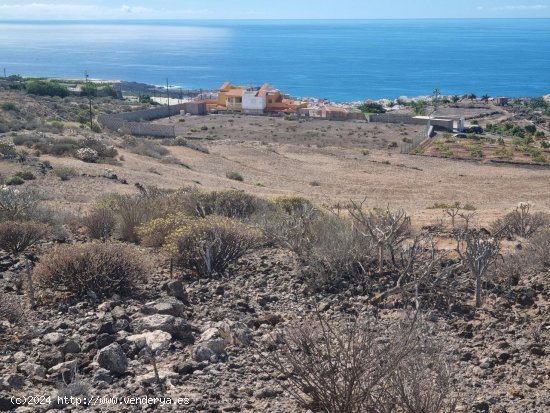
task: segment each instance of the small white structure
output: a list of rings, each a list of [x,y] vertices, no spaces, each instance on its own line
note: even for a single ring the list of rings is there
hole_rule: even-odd
[[[262,95],[258,96],[258,92],[250,90],[251,91],[244,91],[242,97],[242,109],[244,113],[249,114],[263,114],[265,109],[267,105],[267,100],[265,95],[261,96]]]

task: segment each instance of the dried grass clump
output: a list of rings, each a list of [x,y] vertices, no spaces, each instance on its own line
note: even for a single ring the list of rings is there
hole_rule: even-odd
[[[47,238],[51,231],[50,227],[48,225],[37,222],[32,222],[6,221],[1,223],[0,224],[0,249],[1,249],[14,255],[18,255],[37,243]]]
[[[5,320],[13,325],[17,324],[22,320],[24,313],[20,297],[15,296],[3,293],[0,293],[0,320]]]
[[[295,195],[287,195],[283,196],[276,196],[271,199],[271,203],[276,207],[286,213],[290,215],[302,214],[307,211],[313,209],[313,206],[309,200],[303,197]]]
[[[113,211],[106,208],[95,207],[82,220],[82,225],[84,226],[87,236],[92,239],[105,240],[111,237],[116,227],[116,219]]]
[[[180,268],[194,270],[199,276],[210,276],[216,273],[221,274],[232,263],[249,251],[259,246],[263,240],[261,234],[257,231],[240,222],[227,218],[210,216],[205,218],[194,220],[176,230],[169,238],[165,248],[175,258],[175,262]]]
[[[40,285],[46,288],[74,293],[79,296],[83,296],[90,292],[94,293],[98,296],[110,296],[116,293],[128,295],[139,281],[145,279],[148,269],[140,253],[134,248],[126,245],[109,243],[103,244],[90,244],[57,246],[49,253],[42,258],[36,267],[34,273],[35,278]]]
[[[268,203],[255,196],[239,190],[228,190],[224,191],[203,192],[195,191],[188,194],[189,199],[193,207],[194,211],[187,211],[190,213],[201,217],[205,217],[209,215],[217,215],[232,218],[244,219],[268,208]]]

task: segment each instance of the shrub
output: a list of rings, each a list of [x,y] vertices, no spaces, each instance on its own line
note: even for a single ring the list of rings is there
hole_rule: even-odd
[[[113,211],[117,220],[117,225],[118,235],[123,241],[138,242],[139,238],[137,232],[137,227],[153,219],[167,214],[170,209],[165,203],[168,197],[167,194],[155,188],[149,189],[144,187],[139,195],[124,195],[116,194],[103,198],[99,203],[99,207],[107,208]]]
[[[125,139],[124,147],[133,153],[143,156],[151,157],[156,159],[160,159],[170,154],[170,151],[158,143],[151,140],[131,138]]]
[[[195,220],[179,228],[169,237],[166,250],[174,256],[176,263],[180,268],[194,270],[199,276],[210,276],[215,273],[222,274],[228,266],[249,251],[257,247],[261,240],[261,236],[258,232],[239,222],[231,219],[218,217],[208,217]]]
[[[550,220],[547,214],[543,213],[531,213],[531,204],[527,203],[520,203],[515,210],[507,214],[501,219],[499,219],[492,224],[492,232],[497,236],[510,238],[517,236],[527,238],[532,236],[540,229],[550,223]]]
[[[87,148],[82,148],[77,150],[75,154],[76,157],[81,160],[88,163],[95,163],[99,159],[99,155],[97,151],[93,149],[89,148],[85,147]]]
[[[15,103],[13,102],[2,102],[0,105],[0,109],[4,110],[5,111],[16,111],[17,109],[17,107]]]
[[[22,320],[24,312],[21,303],[21,298],[17,296],[10,295],[5,293],[0,293],[0,320],[7,320],[11,324],[17,324]],[[1,329],[1,323],[0,326]]]
[[[42,223],[30,222],[5,221],[5,222],[0,223],[0,249],[1,249],[14,255],[18,255],[37,243],[46,238],[50,232],[50,227]]]
[[[126,295],[131,293],[137,282],[145,279],[148,270],[143,261],[140,253],[130,246],[118,244],[90,244],[57,246],[49,253],[43,257],[35,268],[34,275],[39,284],[44,287],[60,291],[65,291],[73,293],[79,296],[84,296],[91,291],[100,297],[110,296],[116,293]]]
[[[0,187],[0,220],[18,220],[31,219],[38,214],[39,199],[38,195],[34,190],[27,188],[22,189],[9,187],[3,186],[5,187]]]
[[[60,167],[62,168],[57,168],[54,170],[54,174],[58,177],[59,177],[61,181],[67,181],[72,177],[76,175],[76,173],[73,168],[67,167]]]
[[[54,96],[65,97],[69,95],[68,89],[64,86],[58,83],[53,81],[37,80],[32,80],[27,82],[26,82],[25,86],[28,93],[41,96]]]
[[[18,172],[13,176],[16,176],[26,181],[29,180],[35,180],[36,178],[34,174],[32,172],[28,171],[20,171],[22,172]]]
[[[25,181],[21,178],[18,176],[12,176],[5,180],[5,185],[12,186],[16,186],[24,184]]]
[[[82,219],[82,223],[85,228],[87,236],[92,239],[106,240],[113,234],[116,224],[114,212],[106,208],[94,208]]]
[[[138,228],[137,233],[143,246],[157,248],[163,246],[170,235],[179,228],[189,223],[192,218],[182,213],[176,213],[178,214],[169,215],[161,218],[157,218]]]
[[[226,175],[227,178],[233,180],[242,182],[244,179],[242,175],[238,172],[227,172]]]
[[[230,190],[226,191],[215,191],[206,193],[197,191],[189,194],[190,199],[194,205],[193,209],[197,216],[204,217],[211,215],[218,215],[230,218],[247,218],[261,210],[267,207],[267,203],[259,198],[241,191],[235,190]]]
[[[6,140],[0,140],[0,159],[15,159],[17,155],[16,149],[14,144],[13,143]]]
[[[286,329],[278,336],[278,340],[269,344],[274,351],[267,353],[267,359],[279,379],[285,378],[284,388],[306,409],[335,413],[415,412],[432,413],[450,413],[454,411],[455,400],[452,376],[441,347],[427,338],[427,334],[411,321],[411,325],[354,320],[350,321],[330,322],[319,316],[309,318]]]
[[[310,201],[303,197],[295,195],[289,195],[287,196],[276,196],[271,199],[271,203],[278,209],[290,215],[301,214],[306,211],[313,209],[313,206]]]

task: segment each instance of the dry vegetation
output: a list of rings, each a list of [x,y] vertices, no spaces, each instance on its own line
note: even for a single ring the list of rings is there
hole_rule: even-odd
[[[318,121],[300,122],[281,118],[215,117],[173,117],[186,138],[176,143],[76,130],[8,132],[2,136],[0,174],[24,181],[0,187],[0,316],[0,342],[8,344],[0,358],[0,400],[5,402],[7,392],[21,394],[34,387],[43,392],[86,394],[93,390],[190,396],[194,411],[375,413],[542,412],[550,403],[545,361],[550,329],[546,315],[550,301],[548,274],[550,266],[549,169],[490,165],[404,155],[387,145],[415,132],[404,127]],[[21,96],[16,102],[20,109],[44,105],[50,111],[50,101]],[[77,154],[83,148],[97,152],[93,161]]]

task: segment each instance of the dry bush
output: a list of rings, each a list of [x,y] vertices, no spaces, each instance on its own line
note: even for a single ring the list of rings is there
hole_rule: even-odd
[[[286,196],[276,196],[271,199],[271,203],[277,208],[281,210],[290,215],[301,215],[313,209],[312,203],[307,199],[300,196],[292,195]]]
[[[39,197],[35,190],[27,188],[16,188],[5,186],[0,186],[0,220],[16,220],[33,219],[39,212]]]
[[[453,384],[453,375],[448,358],[444,354],[441,347],[424,339],[419,345],[406,355],[389,377],[387,384],[386,391],[382,392],[378,405],[384,406],[383,412],[422,413],[451,413],[456,411],[456,399],[454,395],[455,391]]]
[[[148,270],[141,253],[132,247],[120,244],[90,244],[57,246],[49,253],[43,257],[35,268],[34,275],[39,284],[44,287],[60,291],[68,291],[82,297],[89,292],[93,292],[99,296],[109,296],[116,293],[125,294],[130,293],[138,281],[144,280]]]
[[[497,275],[505,279],[509,285],[517,285],[522,276],[528,274],[532,274],[550,269],[550,231],[548,229],[540,232],[532,238],[529,241],[522,250],[504,257],[504,259],[498,262],[498,266],[496,270]]]
[[[147,247],[158,248],[164,245],[168,237],[179,228],[189,223],[193,218],[183,213],[177,213],[160,218],[156,218],[141,226],[137,230],[141,244]]]
[[[349,219],[325,214],[306,203],[296,208],[288,209],[283,209],[265,214],[258,224],[266,234],[269,240],[275,244],[293,251],[297,256],[302,272],[306,279],[310,289],[314,291],[334,291],[340,289],[344,282],[361,283],[364,279],[364,275],[373,262],[374,251],[372,241],[361,234]]]
[[[22,320],[24,313],[23,308],[21,304],[21,298],[19,297],[3,293],[0,293],[0,320],[6,320],[13,325],[18,323]]]
[[[14,255],[18,255],[37,243],[47,238],[50,233],[50,228],[48,225],[36,222],[5,221],[5,222],[0,223],[0,249],[1,249]]]
[[[481,295],[482,293],[482,285],[486,274],[490,268],[496,261],[500,253],[500,242],[498,238],[492,238],[480,231],[469,230],[465,232],[457,237],[457,246],[455,250],[468,270],[475,279],[476,301],[476,307],[481,307],[482,301]]]
[[[531,237],[541,229],[550,225],[549,215],[541,212],[537,213],[531,213],[531,204],[527,203],[520,203],[517,208],[492,224],[492,232],[495,236],[500,237],[512,238],[516,236],[527,238]]]
[[[217,215],[232,218],[244,219],[249,217],[267,208],[267,202],[255,196],[248,194],[243,191],[233,190],[217,191],[205,193],[197,191],[189,193],[188,196],[194,206],[194,211],[189,211],[190,213],[195,212],[197,216],[204,217],[210,215]]]
[[[111,195],[99,201],[99,208],[104,209],[110,209],[116,216],[118,236],[121,240],[132,242],[138,242],[137,228],[141,225],[159,216],[163,213],[160,203],[160,199],[165,195],[157,192],[151,193],[142,193],[138,195],[125,195],[117,194]]]
[[[413,319],[398,325],[378,324],[365,320],[327,322],[318,315],[317,319],[308,319],[283,331],[275,343],[270,343],[270,347],[275,350],[268,355],[268,361],[284,380],[280,384],[305,407],[317,412],[344,413],[388,413],[453,412],[451,376],[449,370],[439,371],[440,363],[428,363],[429,358],[435,361],[441,350],[431,345]]]
[[[193,220],[186,225],[177,229],[169,238],[165,248],[174,257],[176,265],[184,269],[194,270],[199,276],[209,276],[215,273],[222,274],[228,266],[249,251],[260,246],[262,238],[259,232],[237,221],[227,218],[209,216],[209,217]]]
[[[86,216],[82,218],[82,224],[86,230],[86,234],[89,238],[94,239],[105,240],[111,237],[116,227],[116,219],[113,211],[106,208],[100,208],[96,207],[89,212]]]
[[[376,245],[378,253],[378,274],[383,277],[386,252],[389,252],[393,266],[396,267],[395,255],[395,251],[410,234],[410,218],[403,210],[393,211],[389,208],[383,209],[374,209],[367,212],[364,208],[365,199],[362,203],[358,204],[353,202],[348,209],[348,213],[353,219],[362,235],[371,239]]]
[[[532,264],[530,265],[540,270],[545,270],[550,268],[550,229],[546,229],[531,239],[529,243],[526,247],[524,251],[528,261]]]

